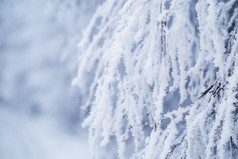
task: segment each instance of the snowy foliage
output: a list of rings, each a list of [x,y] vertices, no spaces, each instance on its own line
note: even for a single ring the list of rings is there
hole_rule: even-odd
[[[97,10],[84,33],[83,38],[78,45],[80,54],[79,61],[78,76],[74,79],[73,84],[78,85],[81,89],[83,104],[82,108],[88,110],[88,115],[82,125],[89,128],[90,137],[89,142],[96,158],[145,158],[149,159],[160,158],[189,158],[237,158],[238,154],[238,47],[237,23],[238,19],[238,2],[234,0],[227,1],[217,0],[202,0],[198,1],[178,0],[119,0],[106,0]],[[110,155],[102,154],[103,147],[110,147]]]

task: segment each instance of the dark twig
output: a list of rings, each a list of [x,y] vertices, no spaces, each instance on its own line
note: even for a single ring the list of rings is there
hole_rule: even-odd
[[[197,99],[200,99],[206,95],[213,87],[215,85],[211,85],[209,88],[202,93],[201,92],[202,95]]]
[[[171,147],[170,151],[166,156],[165,158],[167,159],[170,158],[170,157],[176,148],[183,143],[184,139],[186,135],[186,133],[182,138],[180,142],[172,146]]]

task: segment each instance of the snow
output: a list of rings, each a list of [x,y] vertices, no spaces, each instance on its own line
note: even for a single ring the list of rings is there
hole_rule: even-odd
[[[142,159],[213,158],[237,158],[238,150],[238,84],[238,51],[238,13],[237,0],[196,0],[192,1],[182,0],[107,0],[103,1],[91,0],[51,0],[44,2],[35,0],[18,2],[11,0],[2,0],[0,4],[0,31],[1,35],[0,44],[0,86],[0,152],[0,158],[89,158],[102,159],[121,158]],[[80,124],[85,129],[79,128]]]
[[[79,54],[79,61],[78,74],[73,83],[86,91],[80,95],[86,100],[82,103],[82,107],[90,111],[83,123],[83,127],[88,127],[91,148],[98,144],[97,151],[104,153],[103,149],[109,148],[116,137],[117,145],[114,149],[118,158],[146,158],[150,159],[159,158],[225,158],[236,157],[237,151],[237,146],[229,146],[234,142],[230,139],[237,139],[237,133],[234,127],[237,123],[237,77],[235,73],[237,69],[237,43],[236,39],[237,29],[237,1],[206,0],[196,1],[176,0],[144,1],[128,0],[117,1],[113,0],[107,0],[97,9],[81,40],[78,44]],[[100,153],[93,153],[95,158],[103,158]],[[234,83],[230,82],[231,78]]]

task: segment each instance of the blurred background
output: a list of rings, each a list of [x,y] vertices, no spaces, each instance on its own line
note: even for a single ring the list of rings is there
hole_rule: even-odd
[[[78,88],[71,85],[71,81],[76,75],[78,63],[77,44],[80,39],[83,30],[87,25],[91,17],[102,0],[46,0],[42,1],[34,0],[0,0],[0,159],[84,159],[91,158],[87,145],[87,132],[79,126],[85,116],[85,112],[80,111],[80,97]]]

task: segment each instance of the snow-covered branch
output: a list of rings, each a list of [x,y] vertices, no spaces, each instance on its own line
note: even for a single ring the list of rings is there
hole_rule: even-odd
[[[96,158],[102,158],[101,148],[116,141],[118,146],[114,146],[119,158],[231,158],[238,155],[238,100],[238,57],[237,52],[238,48],[237,35],[238,4],[236,0],[225,1],[213,0],[190,1],[184,0],[140,0],[107,0],[99,7],[85,32],[83,39],[78,45],[80,53],[78,75],[73,82],[80,87],[83,100],[82,108],[90,110],[88,116],[82,125],[89,128],[91,149],[97,149]]]

